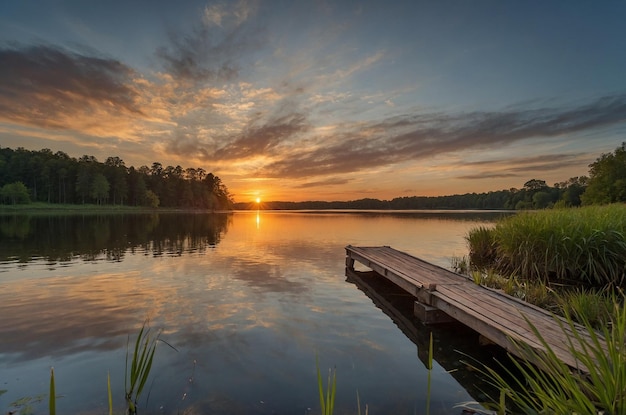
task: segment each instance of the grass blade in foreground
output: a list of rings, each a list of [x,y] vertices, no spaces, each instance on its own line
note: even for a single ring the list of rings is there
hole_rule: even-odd
[[[107,385],[108,399],[109,415],[113,415],[113,410],[112,395],[110,378],[110,374],[108,372],[107,374]]]
[[[142,391],[145,385],[151,369],[156,346],[156,341],[158,337],[150,337],[150,329],[146,330],[145,323],[140,331],[136,340],[129,374],[128,372],[128,348],[127,346],[125,384],[126,394],[125,398],[128,406],[128,414],[133,415],[137,414],[137,402]]]
[[[336,390],[336,369],[334,370],[329,369],[328,379],[326,393],[324,392],[323,383],[318,361],[316,361],[317,371],[318,386],[320,401],[322,415],[332,415],[334,410],[334,405]]]
[[[484,367],[480,371],[488,376],[491,383],[505,393],[507,399],[524,413],[535,414],[626,414],[626,345],[624,341],[626,334],[626,307],[616,304],[620,311],[616,312],[610,328],[604,327],[601,334],[597,334],[588,320],[583,323],[590,335],[588,340],[577,334],[570,341],[569,349],[579,362],[589,370],[589,374],[585,375],[573,370],[559,360],[536,329],[530,325],[547,351],[541,352],[526,346],[518,345],[528,358],[524,361],[513,360],[517,374],[502,366],[512,381],[508,381],[492,368]],[[571,316],[566,316],[567,324],[574,326]],[[529,360],[539,362],[537,366],[530,364]],[[501,411],[503,406],[502,398],[499,403]],[[581,347],[574,348],[575,343]],[[606,348],[602,345],[606,340]]]
[[[49,398],[49,414],[51,415],[55,415],[56,413],[56,401],[55,388],[54,369],[55,368],[51,367],[50,381]]]

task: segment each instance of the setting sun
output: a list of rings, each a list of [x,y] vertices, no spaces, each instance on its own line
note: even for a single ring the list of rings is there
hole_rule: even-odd
[[[261,198],[259,197],[257,197],[255,201],[256,201],[257,205],[258,204],[261,202]]]

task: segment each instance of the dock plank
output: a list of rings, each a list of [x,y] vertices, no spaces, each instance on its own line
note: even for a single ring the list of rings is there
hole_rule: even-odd
[[[571,345],[580,348],[576,336],[591,341],[589,333],[581,325],[574,325],[573,329],[564,319],[557,317],[545,310],[499,291],[478,285],[466,277],[406,253],[387,246],[366,247],[346,246],[347,267],[353,269],[354,261],[358,262],[390,280],[423,303],[441,310],[458,321],[466,325],[513,354],[526,358],[520,355],[519,345],[523,344],[538,350],[546,350],[533,329],[535,328],[561,361],[571,367],[585,372],[589,370],[575,358],[570,349]]]

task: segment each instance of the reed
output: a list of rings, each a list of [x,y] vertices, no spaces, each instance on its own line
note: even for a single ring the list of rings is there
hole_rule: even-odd
[[[472,266],[479,269],[483,269],[493,266],[497,258],[497,253],[495,235],[493,229],[485,226],[478,226],[478,227],[471,229],[466,237],[469,248],[469,260]]]
[[[333,370],[329,369],[326,392],[324,390],[323,383],[318,361],[316,361],[317,371],[318,389],[320,401],[321,411],[322,415],[332,415],[334,411],[334,405],[336,393],[336,369]]]
[[[470,230],[466,238],[469,247],[471,266],[480,269],[492,267],[501,273],[543,282],[550,280],[564,280],[596,286],[614,285],[619,287],[626,279],[626,205],[615,205],[549,210],[534,212],[524,212],[500,220],[494,228],[487,228],[483,226]]]
[[[54,369],[55,368],[51,367],[50,374],[49,397],[49,414],[51,415],[55,415],[56,413],[56,390],[55,386]]]
[[[112,394],[110,378],[110,373],[107,373],[107,389],[108,401],[109,415],[113,415],[113,407]]]
[[[620,303],[620,298],[614,290],[597,290],[581,288],[565,291],[556,296],[557,303],[560,315],[570,315],[576,322],[581,323],[587,320],[594,328],[599,329],[611,323],[615,318],[615,305]]]
[[[137,402],[143,390],[151,370],[158,336],[152,337],[150,334],[150,329],[146,330],[146,324],[144,323],[137,337],[135,344],[130,367],[130,373],[128,364],[129,356],[129,350],[127,345],[125,380],[125,397],[127,405],[127,414],[132,415],[137,414]]]
[[[573,370],[559,360],[554,352],[535,328],[531,326],[535,334],[546,350],[540,351],[518,343],[517,348],[525,356],[525,360],[512,359],[514,370],[509,369],[507,365],[501,364],[502,372],[483,366],[479,370],[486,375],[490,383],[498,388],[506,399],[491,400],[499,413],[511,413],[512,408],[528,414],[626,414],[626,345],[624,341],[626,333],[626,307],[615,304],[616,310],[611,324],[602,328],[600,335],[596,332],[590,322],[583,318],[583,324],[590,336],[590,341],[577,334],[570,341],[569,349],[580,364],[588,369],[588,375]],[[562,330],[566,325],[575,326],[574,320],[568,315],[565,323],[560,322]],[[606,350],[602,345],[602,339],[606,340]],[[540,362],[535,366],[529,361]],[[499,373],[505,373],[506,378]]]

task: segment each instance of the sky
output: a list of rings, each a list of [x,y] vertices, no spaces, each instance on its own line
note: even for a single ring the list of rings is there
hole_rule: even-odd
[[[228,1],[112,0],[3,0],[0,4],[0,147],[61,150],[72,157],[91,155],[103,162],[110,156],[120,157],[128,167],[153,164],[200,168],[219,176],[237,202],[264,200],[300,201],[447,195],[520,188],[530,179],[545,180],[549,185],[589,173],[589,165],[604,153],[613,152],[626,138],[626,0],[588,1],[567,0],[315,1],[249,0]]]

